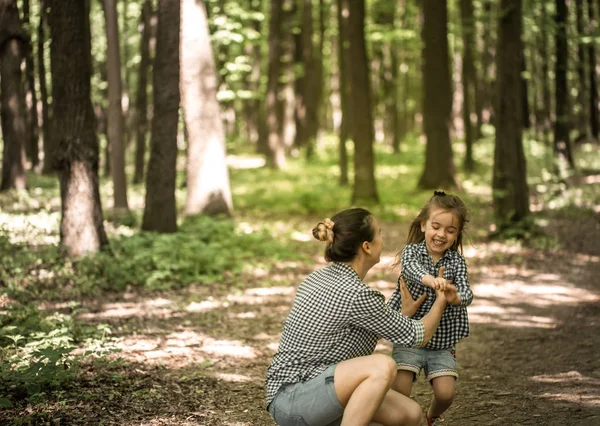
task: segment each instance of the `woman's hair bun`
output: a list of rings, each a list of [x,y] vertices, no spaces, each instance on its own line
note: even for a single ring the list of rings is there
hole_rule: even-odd
[[[320,241],[326,241],[330,244],[332,244],[334,239],[334,235],[333,228],[335,224],[331,219],[327,218],[322,222],[318,223],[318,224],[313,230],[313,236]]]

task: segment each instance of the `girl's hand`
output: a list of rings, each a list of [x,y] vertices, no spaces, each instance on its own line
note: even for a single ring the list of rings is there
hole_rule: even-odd
[[[427,296],[426,292],[423,294],[415,301],[412,296],[405,283],[404,278],[400,277],[400,289],[402,304],[401,309],[401,313],[406,316],[411,317],[415,314],[418,309],[425,300]]]
[[[442,266],[439,271],[438,277],[434,277],[431,275],[425,275],[422,280],[424,285],[429,287],[437,291],[438,290],[444,291],[447,287],[451,285],[451,281],[446,280],[443,278],[444,272],[444,267]]]

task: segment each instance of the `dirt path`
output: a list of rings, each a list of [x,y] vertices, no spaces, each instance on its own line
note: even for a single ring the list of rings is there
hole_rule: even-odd
[[[149,298],[133,295],[91,306],[83,318],[91,322],[109,322],[120,339],[121,352],[114,363],[89,363],[82,380],[47,404],[22,406],[0,412],[0,424],[101,425],[204,425],[257,426],[274,424],[264,409],[264,374],[277,345],[281,322],[290,307],[295,287],[310,270],[323,264],[306,265],[290,263],[272,271],[264,271],[239,284],[239,289],[206,287],[191,289],[185,294],[170,294]],[[561,235],[570,236],[563,251],[550,253],[479,241],[467,250],[471,281],[476,298],[469,310],[472,335],[458,345],[459,374],[458,396],[443,420],[445,426],[505,425],[600,426],[600,279],[600,223],[596,217],[579,222],[560,223]],[[390,295],[397,275],[387,267],[394,253],[390,251],[368,277],[369,284]],[[387,248],[401,247],[404,236],[393,229],[406,229],[395,224],[384,224]],[[421,377],[413,392],[415,399],[425,408],[431,397],[430,387]],[[383,340],[377,350],[389,354],[391,346]],[[321,248],[315,245],[315,260]]]

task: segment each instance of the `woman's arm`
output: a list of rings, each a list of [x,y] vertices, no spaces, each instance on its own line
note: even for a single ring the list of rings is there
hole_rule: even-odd
[[[429,341],[435,332],[439,324],[442,315],[446,306],[446,300],[444,296],[444,292],[439,289],[436,293],[436,299],[433,305],[430,310],[421,320],[423,322],[425,330],[424,335],[423,342],[419,347],[424,347]]]
[[[432,337],[437,327],[446,303],[443,296],[438,297],[431,310],[422,320],[413,320],[386,305],[384,296],[378,291],[366,287],[359,292],[353,302],[349,318],[349,322],[353,325],[370,331],[395,343],[409,347],[419,347],[425,345]]]

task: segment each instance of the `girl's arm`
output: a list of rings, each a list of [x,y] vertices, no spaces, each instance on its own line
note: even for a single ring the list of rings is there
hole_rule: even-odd
[[[401,260],[402,274],[407,281],[414,282],[423,283],[423,278],[428,275],[427,271],[420,262],[418,251],[418,246],[415,244],[409,244],[402,249]]]
[[[466,262],[464,257],[458,253],[455,254],[459,257],[456,267],[453,282],[456,289],[456,297],[454,298],[445,291],[445,297],[450,303],[464,307],[468,306],[472,303],[473,297],[473,293],[470,287],[468,279],[468,272]]]
[[[430,274],[421,263],[421,259],[419,258],[418,245],[414,244],[409,244],[403,248],[401,258],[402,274],[409,282],[417,282],[436,290],[445,288],[446,284],[442,274],[437,278]]]

